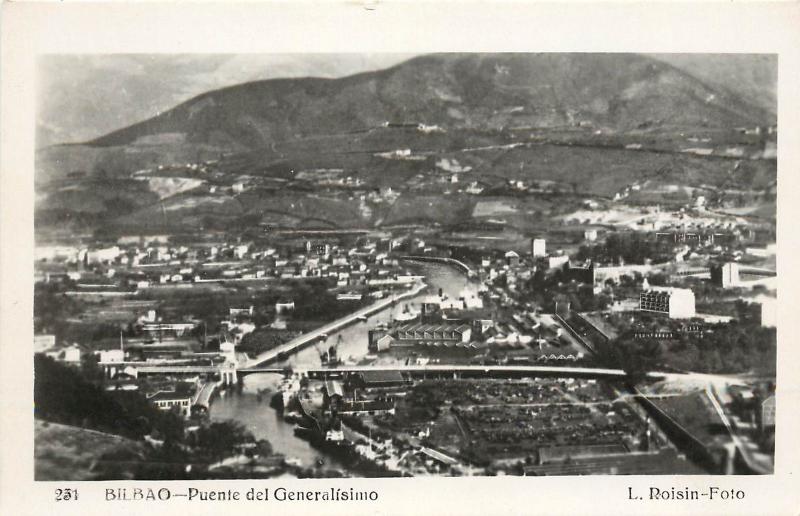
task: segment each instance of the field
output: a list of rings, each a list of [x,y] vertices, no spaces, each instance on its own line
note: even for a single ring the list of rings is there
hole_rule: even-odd
[[[440,134],[374,128],[366,131],[301,138],[248,152],[226,154],[211,167],[205,180],[220,186],[231,185],[244,174],[254,183],[240,195],[193,196],[190,188],[198,184],[159,179],[152,189],[143,184],[116,183],[113,197],[126,200],[108,205],[110,196],[97,189],[95,178],[104,177],[114,181],[129,180],[133,172],[159,165],[174,166],[201,158],[220,158],[209,146],[198,145],[194,157],[186,155],[191,143],[120,147],[61,146],[40,151],[37,161],[37,185],[62,184],[74,174],[80,176],[67,192],[41,186],[37,191],[48,198],[39,208],[98,214],[87,223],[130,227],[235,228],[258,222],[287,227],[368,227],[408,223],[426,223],[447,226],[470,220],[496,220],[525,232],[534,224],[579,208],[580,199],[610,200],[622,192],[625,201],[642,204],[690,202],[696,188],[708,197],[733,187],[744,192],[768,192],[777,178],[775,159],[733,159],[668,151],[633,150],[613,145],[591,145],[591,135],[581,133],[542,142],[520,133],[461,130]],[[358,178],[360,187],[327,184],[305,170],[335,170],[338,177]],[[749,200],[741,213],[770,217],[775,200],[757,197]],[[360,196],[388,187],[402,195],[394,202],[360,204]],[[376,158],[380,152],[408,149],[421,160]],[[484,190],[479,196],[457,193],[476,180]],[[453,169],[458,162],[459,183],[445,182],[451,173],[441,167]],[[509,182],[522,181],[528,190],[509,188]],[[670,134],[658,134],[652,140],[670,142]],[[59,217],[45,220],[48,224],[63,222]],[[640,190],[626,192],[634,184],[643,185]],[[162,209],[156,201],[169,197]],[[672,192],[667,185],[682,185]]]
[[[546,448],[577,445],[593,448],[592,453],[598,453],[599,446],[605,447],[603,453],[626,453],[640,446],[640,437],[644,429],[643,422],[625,402],[616,399],[616,392],[608,385],[592,381],[539,380],[535,381],[427,381],[416,385],[398,406],[395,415],[375,418],[379,424],[395,431],[404,431],[412,434],[429,429],[430,434],[426,439],[429,445],[478,463],[499,462],[524,459],[541,453]]]
[[[127,453],[134,456],[142,451],[141,444],[126,438],[82,428],[36,420],[34,431],[34,452],[35,470],[34,477],[37,481],[60,480],[76,481],[91,480],[98,474],[96,466],[105,466],[99,462],[104,455],[112,453]]]

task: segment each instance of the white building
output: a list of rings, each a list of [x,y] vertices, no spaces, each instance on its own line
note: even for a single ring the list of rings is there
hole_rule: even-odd
[[[746,254],[753,256],[760,257],[766,257],[771,256],[776,254],[776,244],[771,244],[763,248],[747,247],[745,250]]]
[[[777,327],[777,299],[769,296],[760,296],[754,300],[761,305],[761,325],[765,327]]]
[[[694,294],[690,289],[686,289],[666,287],[651,287],[650,289],[640,293],[639,310],[644,311],[666,314],[671,318],[691,318],[696,315],[695,308],[695,298]]]
[[[180,413],[185,417],[189,417],[191,414],[191,408],[192,398],[187,395],[179,394],[174,392],[160,391],[147,398],[152,403],[158,408],[165,411],[170,411],[173,407],[177,407]]]
[[[595,229],[584,230],[584,239],[588,241],[596,241],[598,236],[597,230]]]
[[[246,255],[249,249],[249,245],[239,245],[234,248],[234,255],[239,259],[243,259]]]
[[[723,288],[737,287],[741,285],[739,270],[739,264],[734,262],[730,262],[717,266],[712,266],[710,269],[711,278],[714,283]]]
[[[505,253],[506,264],[513,266],[519,265],[520,258],[519,254],[512,250],[511,250]]]
[[[275,310],[276,314],[281,314],[290,311],[294,311],[295,307],[294,301],[290,301],[286,302],[277,302],[275,305]]]
[[[546,256],[546,239],[534,239],[532,243],[532,257],[542,257]]]
[[[55,347],[56,341],[55,335],[49,334],[41,334],[37,335],[34,335],[34,352],[37,353],[43,352],[50,349]]]
[[[99,249],[88,251],[87,256],[87,261],[91,263],[106,262],[110,262],[116,260],[120,256],[121,252],[120,248],[117,246],[111,246],[113,247]]]
[[[63,350],[63,357],[61,361],[75,364],[80,363],[81,359],[81,350],[77,345],[73,345],[68,347]]]
[[[125,357],[123,349],[110,349],[112,350],[100,351],[100,363],[119,363],[124,362]]]
[[[569,262],[569,255],[562,255],[560,256],[552,256],[548,257],[548,268],[552,269],[555,268],[560,267]]]
[[[76,260],[79,252],[77,248],[69,246],[46,245],[44,246],[36,246],[34,250],[34,259],[37,261],[45,260],[50,261],[58,259],[71,260]]]

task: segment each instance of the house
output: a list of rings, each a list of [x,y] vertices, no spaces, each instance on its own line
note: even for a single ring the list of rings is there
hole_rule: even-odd
[[[73,345],[68,347],[63,350],[63,358],[60,360],[67,363],[78,364],[81,362],[81,349],[77,345],[73,344]]]
[[[187,322],[183,323],[177,322],[175,323],[161,322],[155,323],[146,323],[142,324],[142,330],[149,334],[156,334],[162,337],[165,333],[173,336],[180,337],[196,328],[198,323],[194,322]]]
[[[181,393],[174,391],[159,391],[148,396],[147,400],[161,410],[167,411],[171,410],[175,407],[184,417],[189,417],[191,413],[192,396],[187,393]]]
[[[324,386],[324,392],[326,401],[329,407],[339,408],[344,398],[344,390],[341,382],[337,380],[326,380]]]
[[[294,301],[289,300],[291,301],[276,302],[275,306],[275,310],[276,314],[280,314],[291,311],[295,311],[295,305]]]
[[[239,317],[249,317],[253,315],[253,305],[248,306],[250,307],[244,308],[229,308],[229,317],[232,321]]]
[[[569,262],[569,255],[561,255],[559,256],[551,256],[547,258],[548,262],[548,269],[552,269],[560,267]]]
[[[390,349],[395,342],[395,338],[391,335],[387,334],[379,338],[375,342],[375,350],[379,352],[385,351]]]
[[[542,257],[546,256],[546,239],[532,239],[532,255],[534,258],[538,257]]]
[[[111,262],[117,259],[122,253],[121,249],[117,246],[111,246],[113,247],[104,248],[88,251],[86,255],[86,261],[89,263],[100,263]]]
[[[99,361],[101,364],[110,363],[119,363],[124,362],[125,358],[124,350],[120,349],[111,349],[111,350],[100,351],[100,357]]]
[[[512,250],[505,253],[506,264],[512,267],[518,267],[520,260],[519,254]]]
[[[55,335],[46,334],[41,334],[37,335],[34,335],[34,352],[37,353],[43,352],[50,349],[55,347],[56,341]]]
[[[759,423],[762,432],[775,428],[775,397],[774,394],[768,397],[761,402]]]

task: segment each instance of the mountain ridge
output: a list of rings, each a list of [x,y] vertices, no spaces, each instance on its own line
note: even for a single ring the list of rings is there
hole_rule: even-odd
[[[130,145],[141,137],[167,133],[183,133],[189,141],[200,143],[238,142],[251,149],[294,138],[327,132],[350,131],[391,121],[463,128],[479,127],[501,129],[514,125],[560,126],[588,123],[599,128],[622,132],[646,126],[706,127],[728,127],[732,125],[767,125],[772,121],[769,113],[729,92],[718,89],[668,63],[645,56],[629,54],[436,54],[419,56],[382,70],[364,72],[340,78],[305,77],[251,81],[202,93],[161,114],[84,143],[91,146]]]

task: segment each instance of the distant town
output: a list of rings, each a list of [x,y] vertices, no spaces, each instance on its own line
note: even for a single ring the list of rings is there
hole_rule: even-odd
[[[252,241],[206,238],[178,243],[169,235],[127,235],[107,243],[41,245],[36,247],[36,351],[38,367],[67,368],[109,400],[136,394],[157,410],[176,415],[180,435],[173,438],[187,446],[214,425],[232,420],[242,424],[240,439],[197,471],[212,478],[251,472],[262,474],[334,475],[505,474],[523,475],[770,472],[774,444],[775,244],[746,222],[711,214],[695,203],[672,213],[651,208],[640,215],[651,220],[649,229],[587,227],[569,251],[549,245],[547,235],[531,239],[527,250],[482,251],[439,245],[434,231],[372,233],[277,231]],[[282,439],[308,442],[303,457],[291,456],[295,443],[282,449],[268,432],[256,438],[246,430],[253,418],[274,418]],[[49,381],[37,386],[37,412],[61,411],[54,393],[43,392]],[[149,447],[164,447],[167,436],[154,430],[146,436]],[[242,396],[256,396],[253,404],[235,401]]]

